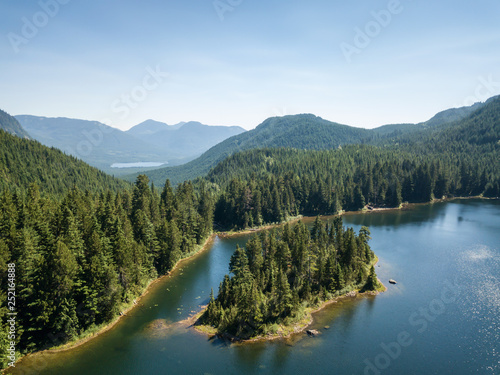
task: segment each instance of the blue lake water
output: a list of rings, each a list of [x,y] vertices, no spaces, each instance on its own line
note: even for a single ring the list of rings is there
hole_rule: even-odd
[[[159,167],[168,164],[167,162],[133,162],[129,163],[115,163],[110,166],[112,168],[120,168],[118,169],[125,168],[132,168],[153,167]]]
[[[381,260],[375,270],[389,290],[377,296],[346,298],[315,315],[314,327],[322,333],[314,339],[300,333],[291,339],[247,344],[229,344],[219,340],[212,340],[179,322],[189,317],[207,303],[211,287],[216,291],[220,282],[227,271],[229,259],[237,244],[244,245],[249,236],[226,239],[216,239],[211,249],[184,264],[169,277],[156,284],[136,308],[110,331],[77,348],[61,353],[44,353],[28,357],[18,364],[12,374],[110,374],[358,374],[500,374],[500,201],[465,200],[427,205],[418,205],[409,210],[346,215],[343,223],[358,230],[363,225],[369,226],[372,234],[371,246]],[[395,286],[387,282],[391,277],[398,282]]]

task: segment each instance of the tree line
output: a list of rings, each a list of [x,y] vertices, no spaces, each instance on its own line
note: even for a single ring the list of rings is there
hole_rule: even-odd
[[[17,336],[17,350],[24,353],[62,344],[115,318],[124,306],[134,300],[150,281],[169,272],[178,260],[194,252],[211,233],[213,205],[207,194],[196,193],[190,182],[183,183],[174,190],[167,183],[160,193],[148,183],[147,177],[140,176],[132,189],[99,193],[83,192],[76,188],[71,189],[60,200],[48,194],[41,195],[37,185],[32,183],[26,192],[5,190],[0,194],[0,275],[3,287],[7,278],[7,264],[14,263],[16,272]],[[4,324],[6,320],[6,288],[0,290],[0,318],[3,326],[0,332],[0,346],[3,354],[9,342]],[[2,363],[7,364],[3,355]]]
[[[296,215],[334,214],[344,210],[357,210],[369,205],[380,207],[397,207],[404,202],[427,202],[434,198],[457,196],[500,196],[498,103],[494,107],[485,107],[460,125],[426,134],[422,133],[403,134],[380,146],[352,145],[330,150],[264,149],[250,150],[230,156],[213,168],[206,177],[172,186],[169,181],[159,190],[149,183],[147,177],[139,176],[132,187],[56,150],[47,148],[34,141],[20,139],[1,131],[0,184],[0,320],[5,326],[8,263],[16,263],[16,293],[19,306],[17,348],[24,353],[63,343],[112,319],[141,292],[150,280],[169,272],[178,260],[196,250],[214,229],[241,228],[279,222]],[[366,284],[371,274],[368,268],[372,255],[364,244],[368,234],[354,234],[334,222],[309,234],[302,224],[253,239],[246,249],[236,250],[230,271],[234,276],[225,278],[222,296],[210,304],[208,323],[242,336],[248,328],[240,318],[258,306],[260,313],[253,317],[257,331],[297,316],[303,302],[334,294],[343,289]],[[0,349],[5,349],[8,341],[4,327],[0,331]]]
[[[491,159],[488,153],[458,155],[454,153],[424,154],[364,145],[351,145],[341,149],[320,151],[309,151],[290,149],[257,149],[235,154],[218,164],[205,178],[219,191],[215,209],[214,222],[224,228],[231,227],[239,228],[280,221],[299,214],[314,215],[336,214],[344,210],[355,211],[370,205],[378,207],[398,207],[404,202],[428,202],[435,198],[459,196],[475,196],[498,197],[500,193],[500,172],[497,160]]]
[[[323,223],[318,217],[310,230],[301,222],[292,227],[288,223],[282,229],[263,232],[249,240],[244,249],[238,246],[230,261],[229,270],[232,276],[226,275],[219,288],[217,298],[211,293],[210,301],[199,322],[216,328],[219,333],[229,334],[244,339],[268,333],[276,333],[279,324],[287,325],[302,318],[306,307],[354,289],[359,289],[363,291],[376,290],[379,286],[373,266],[374,255],[368,244],[370,233],[368,228],[362,227],[357,235],[352,228],[344,228],[341,217],[337,217],[331,222]]]

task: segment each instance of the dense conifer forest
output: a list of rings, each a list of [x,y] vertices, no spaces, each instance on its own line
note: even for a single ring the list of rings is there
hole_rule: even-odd
[[[355,289],[366,291],[378,290],[379,284],[373,267],[374,255],[368,244],[370,232],[367,227],[362,227],[357,235],[352,228],[344,229],[341,217],[337,216],[332,223],[323,223],[318,217],[310,231],[301,221],[293,227],[287,224],[282,229],[256,235],[242,248],[238,247],[231,258],[229,270],[233,277],[226,275],[220,286],[217,298],[212,295],[207,308],[198,322],[215,327],[219,333],[228,334],[244,339],[260,335],[278,332],[278,324],[289,325],[303,317],[305,307]]]
[[[328,150],[300,150],[293,148],[254,149],[234,154],[221,162],[204,177],[172,186],[168,180],[159,190],[141,174],[132,185],[109,176],[62,152],[0,131],[0,278],[2,287],[0,293],[0,348],[4,354],[8,343],[5,326],[8,264],[16,264],[16,302],[18,306],[16,347],[22,354],[62,344],[111,321],[143,291],[148,282],[169,272],[178,260],[197,250],[214,230],[238,229],[279,222],[298,215],[334,214],[346,210],[359,210],[368,205],[379,207],[398,207],[404,202],[428,202],[435,198],[462,196],[498,197],[500,193],[499,141],[500,137],[500,99],[496,98],[459,122],[421,132],[404,132],[373,138],[370,144],[333,146]],[[356,234],[336,220],[326,226],[317,222],[311,233],[301,224],[257,236],[243,249],[237,249],[230,265],[231,277],[225,277],[218,296],[211,301],[204,321],[220,330],[244,337],[264,332],[275,325],[295,319],[307,303],[332,296],[350,288],[370,288],[376,278],[370,267],[374,257],[367,244],[368,230]],[[3,365],[7,362],[4,355],[0,360]]]
[[[195,194],[192,184],[187,182],[177,187],[175,193],[168,184],[159,192],[148,184],[146,176],[139,176],[132,190],[126,189],[116,192],[108,190],[102,193],[84,192],[77,188],[69,189],[61,199],[41,195],[37,184],[32,184],[24,191],[17,190],[13,193],[5,189],[0,195],[0,274],[2,286],[6,285],[8,264],[15,264],[16,295],[17,349],[23,353],[59,345],[76,338],[87,330],[94,331],[99,325],[109,322],[117,316],[125,304],[130,304],[144,289],[149,282],[172,269],[178,260],[196,251],[212,231],[212,206],[207,195]],[[6,287],[0,291],[2,328],[0,332],[0,345],[3,354],[9,342],[5,326],[7,310]],[[6,357],[2,356],[2,364],[6,365]]]
[[[17,137],[0,129],[0,191],[7,189],[13,191],[17,189],[26,190],[31,183],[36,183],[42,193],[60,196],[65,195],[70,188],[77,187],[84,191],[103,192],[109,189],[115,191],[128,187],[130,184],[118,179],[114,178],[74,157],[66,155],[62,151],[44,146],[35,141]],[[11,117],[12,121],[17,121]]]

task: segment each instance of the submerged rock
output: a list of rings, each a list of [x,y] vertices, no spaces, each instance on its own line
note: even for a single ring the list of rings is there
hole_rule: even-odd
[[[314,337],[319,335],[321,333],[318,331],[313,329],[311,330],[307,330],[306,332],[309,336]]]

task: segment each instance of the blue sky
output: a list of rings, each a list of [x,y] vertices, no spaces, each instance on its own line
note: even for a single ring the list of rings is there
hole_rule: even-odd
[[[49,0],[33,1],[3,0],[0,4],[0,108],[14,115],[28,114],[52,117],[68,117],[102,121],[124,130],[147,119],[153,119],[171,124],[193,120],[214,125],[239,125],[250,130],[268,117],[285,114],[312,113],[332,121],[368,128],[390,123],[425,121],[441,110],[480,101],[500,93],[500,2],[496,0],[460,1],[373,0],[343,1],[212,0],[140,1]]]

